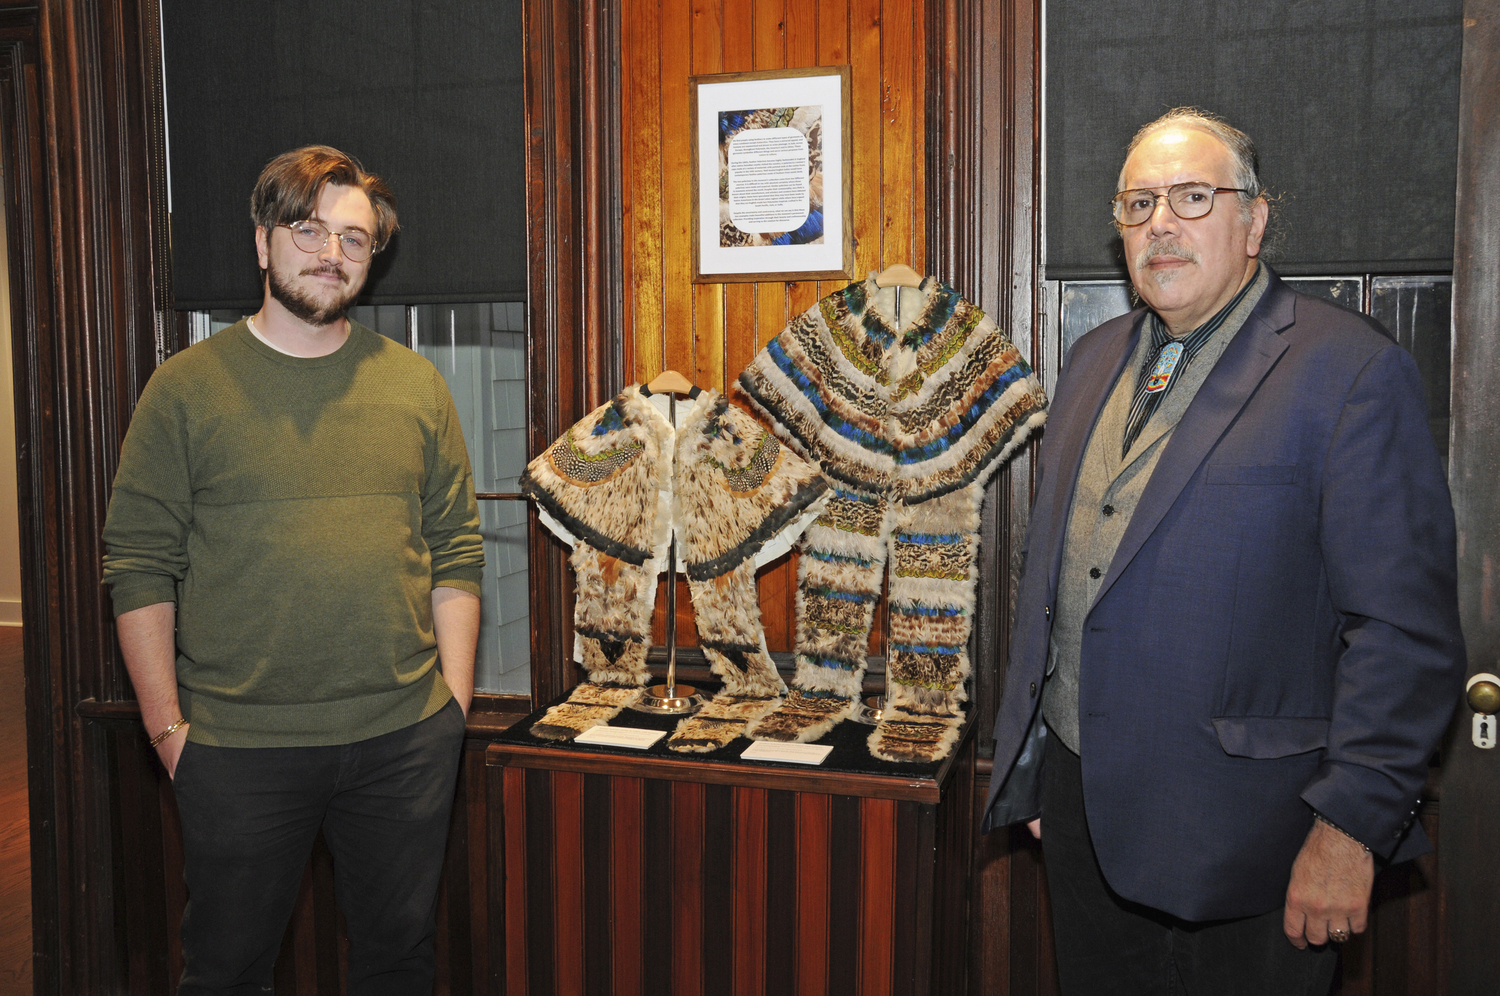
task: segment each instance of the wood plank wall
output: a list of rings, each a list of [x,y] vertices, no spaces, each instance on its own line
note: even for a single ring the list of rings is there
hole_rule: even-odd
[[[644,382],[664,369],[677,369],[701,387],[726,390],[765,343],[821,297],[843,285],[842,281],[693,285],[691,243],[692,140],[689,125],[689,78],[695,75],[848,64],[851,68],[853,203],[856,277],[899,261],[926,272],[926,6],[924,0],[626,0],[621,6],[621,113],[624,303],[620,331],[627,379]],[[795,562],[789,559],[761,575],[761,601],[767,644],[772,651],[791,651],[794,634]],[[678,590],[678,645],[698,644],[685,582]],[[658,597],[657,641],[664,639],[665,597]]]

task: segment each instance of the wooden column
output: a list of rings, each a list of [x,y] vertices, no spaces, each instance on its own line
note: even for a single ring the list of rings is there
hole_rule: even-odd
[[[3,101],[6,206],[10,216],[12,321],[15,355],[30,795],[36,992],[113,992],[127,973],[127,955],[114,928],[118,853],[110,833],[109,754],[103,732],[74,711],[82,699],[119,699],[127,685],[115,656],[108,600],[100,585],[101,529],[120,439],[139,391],[164,351],[165,178],[161,134],[158,16],[155,0],[48,0],[0,6],[0,97]]]
[[[524,6],[526,42],[527,214],[528,234],[529,448],[539,454],[571,424],[625,386],[619,325],[622,308],[619,53],[620,13],[618,5],[597,0],[529,0]],[[571,659],[572,582],[563,547],[552,539],[532,513],[529,539],[532,703],[536,706],[571,688],[581,677]]]
[[[1056,351],[1039,316],[1041,180],[1041,4],[1035,0],[935,0],[929,6],[929,80],[928,241],[932,270],[994,316],[1046,381],[1048,360]],[[1022,829],[973,837],[967,993],[1030,995],[1056,993],[1054,958],[1039,845]],[[981,577],[975,621],[974,674],[970,707],[977,728],[976,805],[982,803],[994,747],[989,735],[1006,667],[1012,608],[1034,483],[1035,450],[1046,441],[1028,443],[989,485],[981,522]]]

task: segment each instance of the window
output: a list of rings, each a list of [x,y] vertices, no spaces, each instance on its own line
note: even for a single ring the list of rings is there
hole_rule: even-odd
[[[1450,374],[1452,275],[1361,275],[1283,277],[1285,283],[1297,290],[1373,316],[1413,355],[1422,374],[1433,438],[1446,465],[1448,451]],[[1052,280],[1045,284],[1047,325],[1052,341],[1058,343],[1058,352],[1049,365],[1048,392],[1053,391],[1061,361],[1080,336],[1105,321],[1128,312],[1134,305],[1128,280]]]

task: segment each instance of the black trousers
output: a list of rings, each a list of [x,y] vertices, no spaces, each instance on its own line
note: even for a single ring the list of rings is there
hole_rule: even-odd
[[[1061,992],[1070,996],[1327,996],[1338,961],[1332,946],[1298,950],[1284,937],[1282,908],[1251,918],[1192,923],[1120,898],[1109,887],[1100,870],[1085,816],[1080,760],[1054,735],[1048,737],[1042,777],[1042,842],[1054,927]]]
[[[181,819],[188,900],[181,932],[185,966],[179,996],[272,993],[274,964],[319,827],[333,855],[337,904],[346,917],[349,932],[348,985],[349,996],[430,995],[435,971],[436,901],[464,732],[463,714],[455,701],[419,724],[378,737],[336,747],[224,748],[188,743],[173,780]]]

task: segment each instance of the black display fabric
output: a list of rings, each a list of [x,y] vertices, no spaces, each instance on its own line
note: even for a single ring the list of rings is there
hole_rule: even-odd
[[[498,742],[545,747],[562,751],[579,751],[627,756],[668,758],[713,764],[784,767],[830,773],[894,775],[918,779],[936,778],[952,761],[968,732],[966,727],[960,734],[953,754],[938,761],[918,763],[899,763],[882,760],[869,754],[868,739],[875,727],[848,720],[843,721],[812,743],[832,746],[833,750],[821,765],[741,759],[740,755],[755,741],[739,736],[723,747],[706,753],[677,752],[669,749],[667,736],[649,748],[638,749],[543,739],[530,734],[531,728],[542,719],[548,709],[567,700],[566,693],[514,724],[495,738]],[[684,717],[644,713],[627,708],[607,724],[612,727],[673,731]],[[715,685],[694,685],[709,699],[721,689]]]
[[[377,256],[361,304],[524,300],[525,290],[523,43],[520,0],[236,0],[230,3],[166,0],[162,4],[169,140],[175,308],[183,310],[253,306],[262,299],[248,205],[254,181],[270,157],[305,144],[328,144],[345,151],[388,182],[396,195],[401,229],[391,247]]]
[[[1262,181],[1278,199],[1280,245],[1271,260],[1282,274],[1445,272],[1452,267],[1462,0],[1269,0],[1251,5],[1174,0],[1151,4],[1113,0],[1048,0],[1046,7],[1047,278],[1054,279],[1121,277],[1125,270],[1109,207],[1126,147],[1137,128],[1174,106],[1191,105],[1215,112],[1250,135],[1260,151]]]

